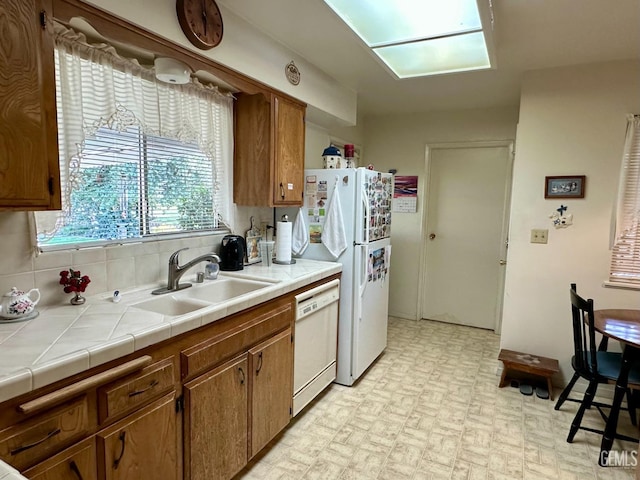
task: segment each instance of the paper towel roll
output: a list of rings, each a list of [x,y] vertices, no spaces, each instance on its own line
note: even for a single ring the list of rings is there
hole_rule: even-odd
[[[292,222],[277,222],[276,251],[276,261],[282,263],[289,263],[291,260],[292,226]]]

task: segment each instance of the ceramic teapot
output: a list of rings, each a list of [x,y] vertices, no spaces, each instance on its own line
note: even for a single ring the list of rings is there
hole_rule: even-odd
[[[10,292],[5,293],[2,297],[2,301],[0,307],[0,317],[7,319],[13,319],[25,316],[32,312],[40,299],[40,293],[38,289],[32,289],[25,293],[25,292],[19,290],[15,287],[13,287]],[[35,299],[32,298],[32,293],[35,297]]]

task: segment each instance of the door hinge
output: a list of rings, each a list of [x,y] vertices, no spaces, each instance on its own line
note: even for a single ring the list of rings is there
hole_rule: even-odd
[[[292,415],[292,407],[290,407],[289,411],[290,409],[290,415]]]
[[[39,15],[41,27],[42,29],[46,29],[47,23],[47,14],[45,10],[41,10]]]
[[[53,177],[49,177],[48,183],[48,187],[50,195],[54,195],[54,181]]]
[[[295,342],[294,341],[294,336],[295,335],[291,334],[291,343]]]
[[[176,407],[175,405],[176,413],[178,413],[184,410],[184,398],[185,397],[181,396],[176,399]]]

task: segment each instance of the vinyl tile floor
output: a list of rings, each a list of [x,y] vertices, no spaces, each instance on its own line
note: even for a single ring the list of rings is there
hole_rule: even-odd
[[[553,409],[555,402],[521,394],[516,387],[498,388],[498,368],[499,336],[489,331],[424,320],[418,321],[390,318],[387,350],[352,388],[332,384],[292,421],[285,431],[273,440],[236,478],[245,480],[308,479],[364,480],[489,479],[495,480],[532,479],[634,479],[635,469],[628,467],[598,467],[597,462],[601,436],[580,430],[571,445],[565,440],[578,403],[566,402],[559,412]],[[613,446],[633,463],[638,445],[616,441]],[[601,428],[603,422],[596,410],[587,411],[583,424]],[[633,434],[634,430],[625,411],[621,412],[619,430]]]

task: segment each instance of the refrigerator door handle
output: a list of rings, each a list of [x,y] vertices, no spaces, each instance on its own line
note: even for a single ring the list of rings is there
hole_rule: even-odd
[[[362,219],[361,219],[364,223],[364,230],[363,228],[364,236],[361,242],[365,243],[369,242],[370,238],[370,217],[371,213],[367,193],[364,188],[361,191],[361,199],[363,207],[364,215]]]
[[[359,294],[361,300],[367,287],[368,263],[368,244],[359,244],[360,250],[362,267],[358,284],[359,290]],[[361,304],[361,301],[357,303]]]

